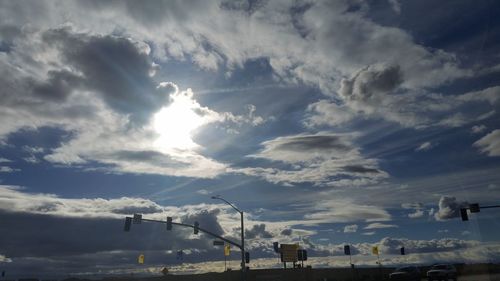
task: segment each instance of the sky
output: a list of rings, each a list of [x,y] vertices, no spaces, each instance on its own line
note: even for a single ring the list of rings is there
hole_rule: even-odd
[[[355,264],[374,267],[376,259],[370,249],[379,246],[382,265],[414,264],[426,265],[438,262],[500,262],[500,214],[498,209],[484,209],[463,223],[458,210],[471,202],[484,206],[498,204],[500,197],[500,4],[494,1],[313,0],[118,1],[8,1],[0,1],[0,268],[10,276],[91,276],[121,274],[159,274],[163,266],[178,274],[223,271],[223,248],[212,246],[213,238],[179,226],[168,232],[162,224],[146,223],[132,226],[131,232],[123,232],[124,218],[138,212],[146,218],[194,224],[238,242],[240,231],[240,215],[223,201],[210,199],[217,194],[244,211],[246,246],[251,255],[251,268],[281,267],[271,243],[297,243],[307,251],[312,267],[348,266],[349,258],[344,255],[343,246],[350,243]],[[238,269],[239,250],[233,249],[229,259],[232,268]],[[145,254],[145,265],[136,264],[139,254]],[[405,247],[407,255],[399,256],[399,247]],[[176,259],[179,250],[184,252],[183,260]]]

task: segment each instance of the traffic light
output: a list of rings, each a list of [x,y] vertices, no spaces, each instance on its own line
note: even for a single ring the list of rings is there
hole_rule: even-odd
[[[124,229],[125,232],[126,230],[126,232],[130,231],[132,220],[132,218],[130,217],[126,217]]]
[[[273,242],[273,247],[275,252],[277,253],[281,252],[279,250],[279,243],[277,242]]]
[[[250,256],[249,252],[245,252],[245,263],[249,263],[250,261]]]
[[[194,234],[198,234],[199,230],[199,224],[200,223],[196,222],[194,224]]]
[[[480,207],[478,203],[474,203],[469,205],[469,209],[471,213],[476,213],[480,212]]]
[[[462,221],[466,221],[470,220],[468,218],[467,209],[465,208],[461,208],[460,211]]]
[[[172,230],[172,217],[167,217],[167,221],[166,228],[168,230]]]
[[[344,254],[346,255],[350,255],[351,254],[350,250],[350,246],[349,245],[345,245],[344,248]]]
[[[405,248],[403,247],[401,247],[400,250],[401,255],[405,255]]]

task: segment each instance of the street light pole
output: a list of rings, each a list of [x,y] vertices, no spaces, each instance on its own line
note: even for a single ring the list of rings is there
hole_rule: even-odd
[[[213,196],[210,198],[215,199],[216,199],[224,201],[225,203],[229,205],[238,212],[240,213],[241,221],[241,268],[242,272],[245,272],[246,268],[245,263],[245,253],[244,234],[244,215],[243,211],[242,211],[237,208],[232,204],[223,198],[218,195],[217,196]]]

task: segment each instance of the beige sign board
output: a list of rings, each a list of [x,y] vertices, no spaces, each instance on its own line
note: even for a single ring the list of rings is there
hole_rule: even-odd
[[[296,262],[298,261],[298,257],[297,252],[299,248],[299,245],[297,244],[281,244],[281,252],[283,256],[283,262]]]

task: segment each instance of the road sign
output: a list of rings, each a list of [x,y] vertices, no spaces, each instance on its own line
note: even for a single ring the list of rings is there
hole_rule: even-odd
[[[298,257],[297,252],[299,248],[299,245],[297,244],[282,244],[280,245],[281,251],[281,260],[284,262],[296,262],[298,261]]]
[[[142,254],[138,256],[138,263],[140,264],[144,264],[144,262],[145,256]]]
[[[224,256],[229,256],[230,254],[230,245],[226,245],[224,248]]]
[[[378,246],[373,246],[372,249],[372,254],[374,255],[378,255],[379,253],[379,251]]]

